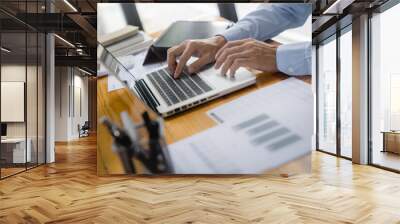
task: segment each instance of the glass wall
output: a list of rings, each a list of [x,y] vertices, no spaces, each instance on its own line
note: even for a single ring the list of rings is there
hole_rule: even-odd
[[[400,51],[400,45],[398,41],[400,38],[400,33],[393,27],[398,27],[398,21],[400,21],[400,4],[398,4],[382,13],[374,14],[371,20],[372,38],[371,55],[372,59],[371,86],[371,103],[370,119],[372,123],[370,133],[372,144],[372,150],[370,154],[370,159],[373,164],[400,171],[400,64],[398,59],[398,55]]]
[[[1,52],[0,63],[1,99],[0,97],[1,125],[0,164],[0,178],[4,178],[11,175],[18,173],[45,163],[45,71],[44,67],[45,63],[45,35],[42,33],[10,16],[0,13],[0,42]],[[18,12],[26,12],[35,13],[44,8],[39,7],[40,1],[31,2],[27,5],[23,2],[18,3]],[[2,22],[7,19],[7,23]],[[0,6],[4,6],[2,2]]]
[[[369,103],[369,138],[370,142],[369,163],[393,170],[400,171],[400,65],[398,58],[400,33],[394,28],[400,20],[400,4],[389,3],[375,10],[370,20],[371,28],[369,32],[371,43],[369,50],[370,56]],[[320,150],[332,153],[340,152],[339,156],[352,158],[352,29],[351,25],[339,31],[340,37],[332,37],[317,46],[318,84],[317,94],[318,98],[318,121],[317,125],[318,129],[317,143]],[[335,59],[338,52],[339,60]],[[338,126],[336,121],[341,121]],[[337,67],[336,61],[340,63]]]
[[[340,107],[340,145],[340,150],[341,156],[352,158],[352,38],[351,25],[341,31],[340,42]]]
[[[318,149],[324,151],[331,153],[336,153],[336,79],[336,36],[332,36],[320,44],[317,51],[318,57],[318,85],[317,89],[318,95]]]
[[[2,32],[1,37],[2,56],[1,57],[1,100],[1,104],[0,108],[1,114],[1,118],[2,134],[0,147],[1,153],[1,173],[2,177],[8,176],[26,170],[26,161],[30,162],[30,151],[25,149],[31,145],[26,140],[26,112],[25,108],[26,90],[26,76],[27,72],[26,61],[27,56],[26,47],[26,32],[12,32],[6,33]]]
[[[318,45],[318,62],[317,60],[318,68],[318,106],[317,104],[318,112],[318,149],[330,153],[347,158],[352,158],[352,28],[351,24],[338,32],[340,36],[333,35]]]

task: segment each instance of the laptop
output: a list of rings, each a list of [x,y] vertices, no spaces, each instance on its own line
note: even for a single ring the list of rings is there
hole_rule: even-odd
[[[98,46],[98,59],[110,73],[122,81],[131,89],[153,110],[162,116],[167,117],[189,109],[196,106],[238,90],[253,84],[256,82],[256,76],[244,68],[238,69],[234,78],[220,75],[219,70],[215,70],[212,65],[196,74],[188,74],[185,72],[177,79],[173,78],[167,66],[163,66],[156,70],[148,74],[141,74],[136,76],[130,73],[119,60],[114,57],[108,50],[99,43]]]

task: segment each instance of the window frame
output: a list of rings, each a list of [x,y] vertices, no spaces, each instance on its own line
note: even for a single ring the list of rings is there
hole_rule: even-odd
[[[341,103],[341,99],[340,95],[341,91],[340,87],[341,83],[341,72],[340,59],[341,61],[340,52],[340,41],[341,36],[348,32],[352,32],[351,25],[352,27],[352,21],[342,27],[337,27],[336,32],[335,32],[323,39],[318,41],[315,45],[316,45],[316,103],[316,120],[315,125],[316,135],[315,143],[316,141],[316,151],[322,152],[331,155],[346,159],[351,161],[353,158],[346,156],[342,155],[341,148],[341,120],[340,115],[341,109],[340,107]],[[322,43],[326,43],[332,41],[336,41],[336,62],[335,60],[336,68],[336,152],[332,153],[320,148],[319,137],[319,110],[320,112],[319,105],[320,101],[319,88],[320,83],[319,76],[320,78],[319,69],[319,48]],[[338,23],[342,21],[339,19]],[[344,19],[349,19],[345,17]]]
[[[367,165],[368,165],[400,174],[400,170],[399,170],[373,163],[372,121],[372,52],[372,25],[371,21],[374,13],[382,13],[395,6],[400,3],[398,0],[389,0],[379,6],[365,11],[368,15],[367,24],[367,32],[366,36],[367,40],[367,106],[367,139],[368,143],[367,152]],[[319,62],[318,64],[319,57],[318,49],[320,44],[336,34],[336,44],[339,49],[340,45],[340,36],[347,32],[343,32],[348,26],[352,25],[352,21],[342,26],[341,21],[347,17],[343,17],[330,27],[325,30],[331,29],[327,33],[331,33],[327,35],[322,33],[323,38],[318,37],[313,40],[313,43],[316,47],[316,79],[315,77],[316,83],[316,128],[315,126],[316,134],[316,151],[326,153],[331,155],[349,160],[353,159],[342,155],[341,156],[340,141],[340,133],[341,129],[340,124],[340,117],[338,118],[337,125],[339,130],[337,130],[337,147],[336,154],[324,151],[323,149],[319,149],[319,103],[320,97],[318,92],[319,84]],[[336,94],[337,100],[337,116],[340,115],[340,86],[339,86]],[[337,76],[338,74],[336,85],[340,85],[340,75],[341,70],[339,61],[337,64]],[[340,62],[340,49],[335,53]],[[336,29],[336,33],[331,30]]]
[[[377,164],[373,162],[373,141],[372,118],[373,120],[372,105],[373,105],[372,98],[373,91],[372,84],[372,63],[373,65],[372,56],[373,52],[372,47],[373,38],[372,31],[372,19],[374,18],[374,14],[380,14],[392,8],[400,3],[398,0],[389,0],[377,7],[368,11],[368,21],[367,19],[368,27],[367,35],[368,43],[368,52],[367,56],[368,66],[367,71],[368,87],[368,106],[367,104],[368,109],[367,113],[368,121],[367,127],[368,137],[368,148],[367,157],[368,165],[379,168],[385,170],[397,173],[400,173],[400,170]]]

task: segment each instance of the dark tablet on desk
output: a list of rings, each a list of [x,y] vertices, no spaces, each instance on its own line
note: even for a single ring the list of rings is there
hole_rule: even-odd
[[[232,25],[232,22],[218,21],[177,21],[170,25],[153,44],[150,48],[145,59],[144,64],[148,64],[152,63],[159,62],[166,60],[167,54],[167,50],[171,47],[177,45],[186,40],[191,39],[203,39],[211,37],[221,33]]]

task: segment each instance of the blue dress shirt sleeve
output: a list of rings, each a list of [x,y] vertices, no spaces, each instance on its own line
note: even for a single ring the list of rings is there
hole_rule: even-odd
[[[277,3],[271,3],[267,4],[262,4],[255,10],[246,15],[233,26],[220,34],[223,36],[229,41],[251,38],[264,41],[273,37],[288,29],[298,27],[304,24],[311,12],[311,4],[307,4],[301,3],[302,4],[293,3],[289,4]]]
[[[232,27],[220,34],[228,41],[232,41],[249,38],[264,41],[278,35],[285,30],[301,26],[304,24],[311,12],[311,4],[279,4],[273,3],[275,4],[261,4],[256,10],[249,13]],[[311,74],[311,43],[298,43],[294,44],[288,44],[279,46],[277,50],[277,66],[280,71],[289,75],[306,75]]]
[[[306,75],[311,75],[311,67],[312,59],[311,50],[312,52],[311,46],[311,42],[304,42],[300,43],[280,45],[277,50],[276,57],[277,67],[279,71],[291,76]]]

